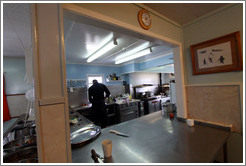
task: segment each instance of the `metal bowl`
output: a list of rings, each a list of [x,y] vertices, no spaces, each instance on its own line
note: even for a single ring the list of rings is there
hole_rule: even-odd
[[[38,158],[37,151],[37,147],[35,146],[31,146],[33,147],[29,147],[22,149],[19,150],[11,153],[3,157],[3,162],[6,163],[10,163],[25,162],[29,162],[34,161],[32,162],[36,162],[38,161],[32,159],[36,159]]]
[[[36,146],[36,136],[34,135],[30,135],[28,136],[24,136],[14,140],[10,142],[9,142],[3,146],[4,151],[8,153],[16,151],[22,148],[24,148],[30,146]]]

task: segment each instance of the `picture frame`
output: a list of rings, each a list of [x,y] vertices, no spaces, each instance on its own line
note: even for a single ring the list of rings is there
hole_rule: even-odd
[[[196,44],[190,46],[191,55],[192,59],[193,75],[207,74],[214,73],[226,72],[235,71],[242,71],[243,69],[242,52],[241,47],[240,32],[239,31],[220,37],[206,41]]]

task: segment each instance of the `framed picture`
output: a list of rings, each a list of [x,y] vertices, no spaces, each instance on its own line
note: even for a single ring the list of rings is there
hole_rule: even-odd
[[[207,41],[193,45],[190,46],[191,53],[192,59],[193,71],[193,75],[205,74],[214,73],[224,72],[235,71],[240,71],[244,68],[243,67],[241,48],[240,35],[239,31],[220,37]]]

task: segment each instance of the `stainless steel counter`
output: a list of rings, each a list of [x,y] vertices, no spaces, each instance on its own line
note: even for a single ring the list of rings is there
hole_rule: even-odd
[[[119,101],[115,102],[105,103],[106,105],[119,104],[119,105],[122,104],[130,103],[135,102],[139,102],[141,101],[137,99],[133,99],[130,101],[126,101],[128,102],[123,101]],[[92,104],[89,104],[85,106],[81,106],[73,108],[71,108],[75,111],[82,110],[84,110],[88,109],[92,107]]]
[[[225,130],[208,126],[196,124],[194,127],[189,127],[185,122],[179,121],[175,118],[171,120],[167,117],[163,117],[160,111],[135,119],[128,121],[103,129],[101,134],[94,140],[86,145],[72,149],[72,158],[74,163],[91,163],[95,162],[91,158],[91,149],[95,149],[96,152],[103,156],[103,153],[101,145],[102,140],[107,139],[111,139],[113,142],[112,158],[108,161],[116,163],[175,163],[212,162],[220,148],[225,144],[230,132]],[[130,136],[131,137],[122,137],[108,132],[112,129],[117,130]]]

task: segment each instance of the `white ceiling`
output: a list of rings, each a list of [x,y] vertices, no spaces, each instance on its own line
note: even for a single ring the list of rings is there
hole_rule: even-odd
[[[173,45],[168,43],[135,33],[129,31],[125,29],[117,27],[93,20],[68,12],[64,12],[64,30],[66,62],[82,63],[86,63],[86,60],[90,51],[96,48],[100,41],[113,32],[115,38],[117,38],[118,45],[106,54],[90,63],[93,64],[114,65],[114,62],[118,55],[124,51],[147,41],[149,42],[149,46],[154,51],[150,54],[134,61],[137,62],[144,61],[153,58],[163,56],[172,50]],[[3,55],[17,57],[26,55],[24,49],[31,46],[31,40],[30,11],[29,4],[25,4],[3,4]],[[226,4],[154,4],[150,3],[145,5],[168,17],[181,25],[183,25],[205,14],[221,7]],[[168,64],[172,62],[172,56],[166,56]]]
[[[11,56],[15,57],[24,56],[25,52],[24,51],[25,47],[30,47],[31,45],[31,35],[30,12],[30,8],[28,4],[14,4],[8,3],[10,4],[4,4],[3,7],[3,55],[6,56]]]
[[[167,3],[163,2],[163,4],[155,3],[144,3],[144,5],[156,11],[166,17],[182,26],[183,26],[195,20],[212,12],[227,5],[230,5],[227,3],[217,3],[219,2],[213,3],[204,3],[204,1],[201,3]]]
[[[159,40],[143,36],[139,34],[130,32],[125,29],[104,23],[100,22],[81,16],[75,14],[70,12],[64,12],[64,30],[65,46],[66,58],[67,62],[74,62],[87,63],[86,61],[90,52],[92,52],[100,43],[103,39],[107,37],[112,32],[117,40],[118,45],[114,48],[91,63],[94,64],[114,65],[115,61],[120,54],[125,52],[125,51],[145,43],[149,42],[148,47],[152,47],[152,53],[145,56],[141,58],[136,59],[137,62],[142,61],[146,59],[158,57],[165,55],[165,53],[172,51],[172,45]],[[167,58],[171,58],[170,54]]]

